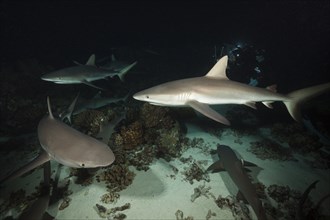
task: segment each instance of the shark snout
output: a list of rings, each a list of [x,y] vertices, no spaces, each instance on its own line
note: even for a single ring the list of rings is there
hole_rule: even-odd
[[[142,92],[137,92],[139,93],[135,93],[133,96],[134,99],[142,101],[144,96],[140,93]]]
[[[51,81],[52,82],[59,81],[59,79],[56,79],[58,78],[51,76],[53,75],[48,74],[44,74],[46,75],[41,76],[41,79],[45,81]]]

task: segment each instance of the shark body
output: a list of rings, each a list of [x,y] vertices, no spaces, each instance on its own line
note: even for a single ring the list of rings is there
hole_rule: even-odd
[[[126,96],[118,98],[101,97],[99,92],[93,98],[80,101],[77,101],[79,96],[79,94],[78,94],[70,105],[68,109],[61,113],[60,112],[60,117],[62,121],[63,121],[66,117],[71,124],[71,117],[72,115],[76,115],[86,110],[91,109],[97,109],[103,107],[112,103],[116,103],[122,101],[126,101],[129,95],[129,92]]]
[[[111,57],[111,61],[101,66],[104,69],[111,70],[115,72],[120,72],[128,66],[130,65],[129,63],[124,61],[119,60],[118,61],[112,53]]]
[[[103,90],[103,89],[91,83],[94,81],[107,78],[107,77],[111,77],[117,76],[123,81],[125,75],[129,70],[135,66],[137,62],[135,62],[118,71],[111,70],[97,67],[95,64],[95,56],[93,53],[85,65],[79,65],[58,70],[45,74],[40,78],[43,80],[53,82],[59,84],[85,84],[95,88]]]
[[[305,101],[330,89],[330,83],[323,84],[299,90],[290,93],[286,95],[277,93],[275,85],[265,88],[260,88],[229,80],[226,75],[228,57],[224,55],[205,76],[177,80],[161,84],[139,92],[132,97],[138,100],[149,102],[150,104],[164,106],[189,106],[207,117],[226,125],[231,125],[228,120],[210,107],[209,105],[224,104],[243,104],[256,109],[256,102],[261,102],[271,109],[272,107],[271,103],[275,101],[282,101],[286,106],[290,114],[295,120],[299,121],[301,117],[299,109],[300,104]]]
[[[248,202],[251,206],[257,216],[258,220],[263,220],[267,219],[265,211],[260,200],[257,195],[256,190],[245,171],[244,170],[244,165],[254,165],[245,161],[243,162],[237,157],[235,153],[230,147],[223,145],[218,145],[217,149],[217,153],[220,159],[220,160],[212,164],[207,170],[208,171],[218,172],[223,171],[227,171],[229,175],[235,184]]]
[[[38,128],[38,139],[43,149],[38,157],[37,157],[28,164],[6,177],[0,180],[0,182],[16,178],[29,171],[39,166],[52,159],[63,165],[75,168],[92,168],[109,166],[115,161],[115,157],[109,146],[98,140],[82,133],[59,120],[55,119],[53,116],[50,106],[49,97],[47,100],[49,115],[44,117],[39,123]]]

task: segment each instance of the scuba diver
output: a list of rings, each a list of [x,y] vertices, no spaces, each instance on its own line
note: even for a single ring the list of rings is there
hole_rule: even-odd
[[[257,49],[252,45],[244,44],[240,43],[235,45],[229,44],[225,44],[220,47],[215,46],[213,58],[214,58],[215,62],[223,56],[227,54],[228,56],[228,71],[227,73],[229,78],[233,80],[248,84],[252,86],[264,86],[265,76],[265,65],[264,63],[265,59],[264,55],[266,50],[262,49]]]

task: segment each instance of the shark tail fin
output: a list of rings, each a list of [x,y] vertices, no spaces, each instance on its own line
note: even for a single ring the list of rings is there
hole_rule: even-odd
[[[124,68],[118,73],[118,77],[119,77],[121,81],[124,81],[124,77],[128,71],[134,67],[137,63],[137,61],[135,61],[135,62],[128,66]]]
[[[66,117],[71,125],[71,117],[75,107],[77,101],[80,94],[80,93],[79,91],[77,95],[68,108],[65,112],[60,114],[60,117],[62,121],[63,121]]]
[[[301,116],[300,107],[302,103],[329,90],[330,90],[330,83],[326,83],[322,84],[306,88],[294,91],[288,94],[289,100],[285,101],[283,101],[288,111],[294,120],[300,122],[301,118]]]

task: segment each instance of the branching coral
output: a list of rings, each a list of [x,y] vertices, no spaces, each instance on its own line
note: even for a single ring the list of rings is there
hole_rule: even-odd
[[[135,173],[129,170],[128,166],[122,165],[112,165],[112,166],[105,168],[105,169],[101,174],[96,176],[97,181],[105,181],[109,190],[113,192],[117,192],[122,190],[126,188],[132,183],[135,176]]]
[[[207,182],[211,181],[210,180],[210,178],[208,174],[206,173],[204,168],[196,161],[194,161],[189,167],[185,167],[183,172],[181,173],[185,175],[185,180],[189,181],[190,184],[193,184],[193,180],[195,180],[199,181],[204,180]]]
[[[249,210],[246,205],[242,202],[237,201],[234,196],[229,195],[226,197],[222,197],[220,194],[219,196],[215,201],[215,202],[219,208],[220,207],[221,209],[225,208],[229,208],[232,212],[233,215],[235,219],[244,220],[248,220],[250,219],[249,214]]]
[[[122,206],[118,207],[116,207],[108,209],[105,207],[101,205],[98,204],[97,203],[95,207],[97,212],[101,218],[105,218],[117,220],[121,220],[126,218],[126,215],[122,213],[118,213],[118,214],[115,212],[122,211],[123,211],[130,208],[130,203],[127,203]]]
[[[181,141],[182,137],[178,123],[176,123],[176,124],[173,128],[169,129],[163,129],[159,131],[159,135],[156,141],[157,150],[157,154],[159,157],[163,157],[165,159],[169,160],[170,157],[179,157],[181,154]]]
[[[290,138],[291,135],[287,135],[289,134],[302,133],[303,131],[302,127],[300,124],[296,123],[285,123],[287,124],[281,123],[275,123],[271,128],[271,135],[273,135],[276,139],[277,140],[281,142],[289,142]]]
[[[201,196],[205,196],[207,198],[211,197],[215,200],[216,199],[214,195],[210,192],[208,191],[212,188],[210,187],[205,187],[205,183],[202,185],[200,185],[196,188],[194,188],[194,193],[195,194],[191,195],[191,201],[194,202],[195,200]]]
[[[105,120],[109,120],[108,116],[106,116],[104,112],[99,110],[88,110],[81,113],[74,117],[73,118],[73,123],[89,135],[94,136],[96,136],[99,131],[100,127]]]
[[[109,192],[101,196],[101,200],[102,202],[107,204],[112,203],[116,203],[120,197],[120,194],[116,192]]]
[[[145,103],[142,107],[141,109],[140,116],[146,128],[153,128],[157,127],[159,128],[163,127],[164,128],[168,128],[172,127],[173,122],[172,118],[168,115],[169,109],[165,107],[161,107],[148,104],[150,103]]]
[[[131,165],[135,166],[137,170],[142,170],[147,171],[149,168],[149,166],[152,162],[155,157],[155,147],[153,146],[145,145],[147,146],[142,146],[141,150],[138,151],[133,153],[134,152],[132,152],[127,155],[130,165]]]
[[[118,144],[122,144],[122,146],[125,150],[129,150],[133,149],[139,145],[143,143],[144,139],[143,138],[143,129],[142,124],[138,121],[136,121],[134,122],[126,127],[127,126],[122,126],[121,129],[120,134],[121,138],[120,143],[118,137],[114,140],[116,140],[115,143]]]
[[[291,135],[289,140],[288,143],[290,147],[291,148],[299,152],[304,154],[319,150],[323,145],[322,143],[318,142],[317,137],[311,135],[298,133],[296,133]]]
[[[76,177],[75,182],[77,184],[81,184],[79,185],[85,186],[89,185],[93,183],[93,174],[90,174],[87,169],[79,169],[71,168],[70,175],[70,176],[74,176]]]
[[[294,160],[290,150],[283,147],[275,142],[268,139],[265,139],[261,141],[251,142],[250,141],[251,146],[247,150],[253,153],[259,158],[263,160],[267,159],[276,160],[283,160],[281,161],[290,160]]]

